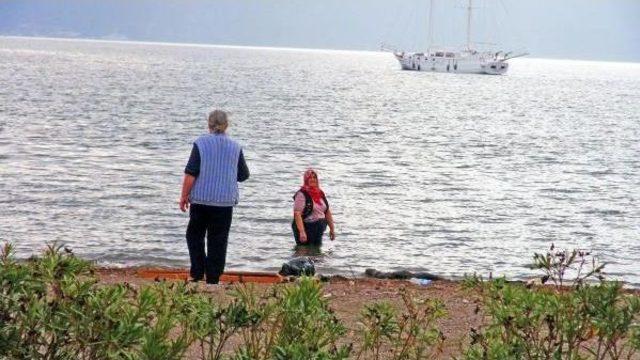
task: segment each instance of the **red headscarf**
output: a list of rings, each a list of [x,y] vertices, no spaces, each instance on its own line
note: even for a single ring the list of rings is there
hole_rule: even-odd
[[[313,169],[309,169],[304,172],[303,178],[303,185],[301,189],[310,195],[313,201],[321,206],[323,204],[322,200],[325,193],[320,189],[319,184],[319,180],[317,180],[317,184],[316,186],[310,186],[310,180],[313,175],[317,178],[317,173]]]

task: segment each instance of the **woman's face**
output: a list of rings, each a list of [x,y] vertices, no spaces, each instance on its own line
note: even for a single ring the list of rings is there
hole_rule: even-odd
[[[314,172],[309,178],[308,182],[310,187],[317,187],[318,185],[318,181],[317,176]]]

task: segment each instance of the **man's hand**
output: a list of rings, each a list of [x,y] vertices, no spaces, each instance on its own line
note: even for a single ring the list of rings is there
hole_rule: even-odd
[[[188,209],[190,204],[189,202],[189,198],[187,197],[181,197],[179,204],[180,208],[181,211],[184,212]]]
[[[181,194],[181,197],[179,203],[180,211],[184,212],[188,209],[190,205],[189,196],[191,190],[194,184],[196,178],[189,174],[185,174],[184,176]]]
[[[299,235],[299,239],[301,243],[306,243],[307,241],[307,235],[305,231],[303,231],[305,230],[301,231]]]
[[[335,240],[335,233],[333,229],[330,229],[330,239],[331,241]]]

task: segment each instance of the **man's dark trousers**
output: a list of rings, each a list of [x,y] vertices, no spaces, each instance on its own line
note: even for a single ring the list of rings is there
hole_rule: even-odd
[[[191,204],[190,209],[190,218],[186,233],[186,237],[191,263],[190,275],[195,280],[202,280],[206,273],[206,279],[207,283],[217,283],[224,270],[225,264],[229,230],[231,226],[233,207],[220,207],[195,204]],[[207,250],[205,255],[205,243],[204,245],[205,233],[207,240]]]

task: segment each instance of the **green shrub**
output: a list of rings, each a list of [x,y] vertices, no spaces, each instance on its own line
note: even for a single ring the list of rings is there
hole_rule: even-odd
[[[534,268],[542,271],[544,275],[540,278],[543,284],[550,281],[556,286],[580,286],[596,277],[600,281],[606,280],[602,271],[606,264],[598,264],[595,257],[588,258],[591,254],[589,252],[575,249],[571,251],[565,250],[556,250],[553,244],[545,254],[534,253]],[[567,276],[573,276],[573,278],[567,279]]]
[[[216,300],[205,294],[197,293],[190,296],[184,303],[185,309],[188,314],[188,321],[184,326],[191,333],[199,347],[202,359],[219,359],[223,358],[223,350],[229,339],[249,324],[249,313],[245,304],[240,301],[235,300],[226,306],[220,306]]]
[[[12,259],[11,246],[6,244],[0,256],[0,359],[181,359],[191,344],[199,348],[201,359],[222,359],[230,356],[224,352],[230,338],[240,336],[243,341],[232,356],[239,359],[346,359],[350,352],[350,346],[338,346],[337,342],[345,332],[345,328],[334,315],[322,295],[322,287],[312,278],[302,278],[298,284],[272,287],[264,296],[258,297],[252,285],[237,287],[230,302],[224,306],[211,297],[184,283],[157,283],[136,288],[127,284],[99,285],[91,264],[77,258],[68,250],[56,245],[49,246],[42,257],[19,263]]]
[[[128,285],[112,285],[96,286],[97,281],[90,263],[77,258],[68,250],[56,245],[49,245],[41,258],[35,258],[25,263],[18,263],[11,258],[11,246],[6,244],[0,256],[0,318],[0,358],[18,359],[31,358],[54,359],[101,359],[124,358],[149,359],[176,359],[181,357],[191,341],[187,333],[183,331],[177,335],[172,333],[185,317],[175,311],[174,299],[187,289],[177,284],[158,284],[137,290]]]
[[[373,359],[379,359],[384,351],[386,359],[426,359],[438,355],[444,338],[442,334],[437,328],[435,322],[445,314],[444,307],[440,301],[432,300],[417,300],[409,293],[403,290],[401,294],[406,309],[400,316],[392,305],[386,302],[372,304],[366,306],[362,313],[362,322],[363,328],[362,333],[363,343],[356,358]]]
[[[242,330],[243,345],[236,351],[235,359],[346,359],[349,355],[352,348],[348,345],[337,345],[338,340],[345,334],[346,330],[328,306],[328,301],[322,297],[322,286],[315,280],[304,276],[297,284],[280,287],[274,287],[264,296],[257,296],[252,286],[237,287],[235,294],[235,300],[244,305],[248,311],[247,321]]]
[[[542,282],[549,281],[557,286],[530,286],[508,282],[504,279],[482,282],[475,278],[465,280],[465,284],[476,285],[482,295],[485,311],[489,322],[487,326],[479,330],[472,329],[470,346],[465,353],[466,359],[612,359],[631,358],[640,348],[638,338],[640,314],[640,298],[625,294],[620,283],[604,281],[601,274],[602,266],[585,260],[586,253],[558,251],[544,255],[536,254],[535,259],[538,268],[543,270]],[[595,276],[601,281],[595,284],[590,281]],[[566,275],[570,272],[575,276],[567,281]],[[585,267],[590,264],[590,268],[585,271]]]
[[[343,340],[346,330],[330,308],[319,281],[304,277],[298,283],[271,287],[260,295],[251,284],[235,287],[231,300],[223,304],[187,283],[159,283],[138,287],[127,284],[99,285],[91,263],[76,258],[71,251],[56,245],[48,246],[41,257],[18,263],[11,256],[11,246],[6,244],[0,253],[0,359],[182,359],[189,347],[199,348],[201,359],[265,360],[269,359],[330,360],[345,359],[352,355],[352,346]],[[552,248],[547,254],[534,256],[535,266],[543,271],[542,281],[556,286],[531,286],[499,279],[486,281],[477,276],[466,278],[462,286],[477,289],[483,299],[487,325],[471,332],[471,344],[463,351],[466,359],[611,359],[632,358],[640,349],[640,297],[625,294],[620,283],[603,281],[602,266],[587,260],[588,253],[556,251]],[[444,315],[443,303],[427,299],[417,300],[410,292],[402,292],[404,307],[401,312],[386,302],[366,305],[362,312],[362,342],[354,356],[359,359],[423,359],[438,356],[444,339],[435,322]],[[228,343],[234,337],[240,341],[234,350]]]

